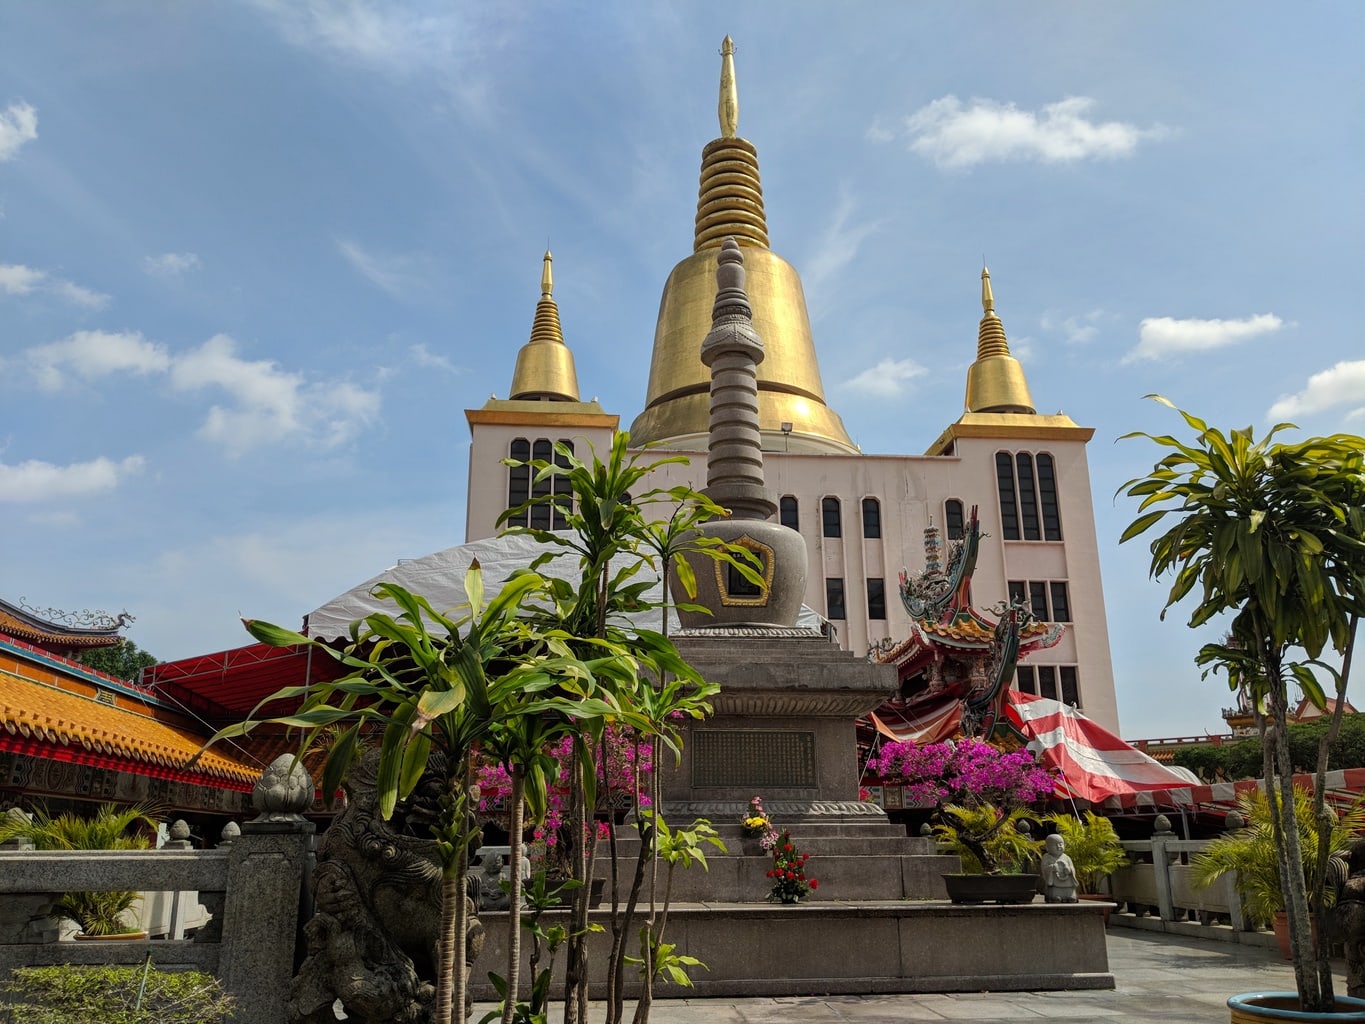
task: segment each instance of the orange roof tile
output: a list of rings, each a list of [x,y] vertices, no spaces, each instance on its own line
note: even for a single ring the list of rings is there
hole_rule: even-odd
[[[11,734],[110,755],[159,766],[203,774],[207,785],[212,778],[251,783],[258,779],[261,769],[212,750],[206,752],[193,767],[186,767],[202,746],[202,739],[187,730],[126,709],[108,706],[100,701],[0,671],[0,727]]]

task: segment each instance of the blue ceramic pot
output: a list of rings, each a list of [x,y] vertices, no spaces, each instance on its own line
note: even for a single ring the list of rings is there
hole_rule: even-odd
[[[1335,996],[1335,1006],[1331,1011],[1309,1012],[1298,1010],[1299,1000],[1297,992],[1267,991],[1239,994],[1228,999],[1227,1004],[1231,1012],[1231,1024],[1266,1024],[1270,1022],[1315,1022],[1331,1024],[1345,1024],[1350,1021],[1365,1024],[1365,1000],[1341,995]]]

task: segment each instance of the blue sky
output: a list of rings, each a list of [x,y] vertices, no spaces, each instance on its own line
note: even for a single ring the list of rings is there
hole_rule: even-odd
[[[828,399],[866,452],[920,452],[961,410],[966,367],[974,356],[982,257],[991,268],[998,309],[1039,407],[1096,428],[1090,458],[1121,717],[1127,737],[1218,731],[1226,692],[1191,666],[1198,642],[1179,614],[1157,621],[1164,588],[1147,580],[1144,548],[1116,542],[1134,510],[1114,490],[1154,462],[1156,450],[1119,434],[1179,429],[1177,417],[1140,396],[1157,391],[1224,428],[1292,419],[1308,432],[1365,431],[1365,356],[1359,309],[1364,264],[1362,8],[1358,3],[942,4],[381,4],[263,1],[252,3],[5,4],[0,24],[0,595],[35,605],[133,612],[132,640],[167,659],[243,644],[238,613],[287,623],[388,565],[462,540],[468,435],[462,411],[507,390],[516,351],[528,337],[547,240],[555,255],[556,296],[583,390],[629,423],[642,404],[659,292],[672,265],[690,252],[700,148],[715,135],[720,40],[736,38],[741,134],[758,145],[773,247],[803,273]]]

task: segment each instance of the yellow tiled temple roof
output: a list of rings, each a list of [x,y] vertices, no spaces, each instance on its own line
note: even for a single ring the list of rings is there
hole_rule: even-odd
[[[123,638],[116,633],[84,630],[62,630],[41,628],[33,622],[14,614],[5,607],[0,607],[0,632],[23,641],[44,646],[52,645],[68,649],[90,649],[117,646],[123,642]]]
[[[202,738],[184,728],[77,693],[25,679],[0,668],[0,727],[10,734],[173,769],[198,773],[213,778],[253,784],[261,769],[212,750],[205,752],[192,768],[186,766],[202,746]]]

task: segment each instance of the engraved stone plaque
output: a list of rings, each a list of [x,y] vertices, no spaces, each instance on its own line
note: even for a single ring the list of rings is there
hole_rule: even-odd
[[[692,787],[697,788],[816,788],[817,782],[814,732],[705,730],[694,733],[692,739]]]

